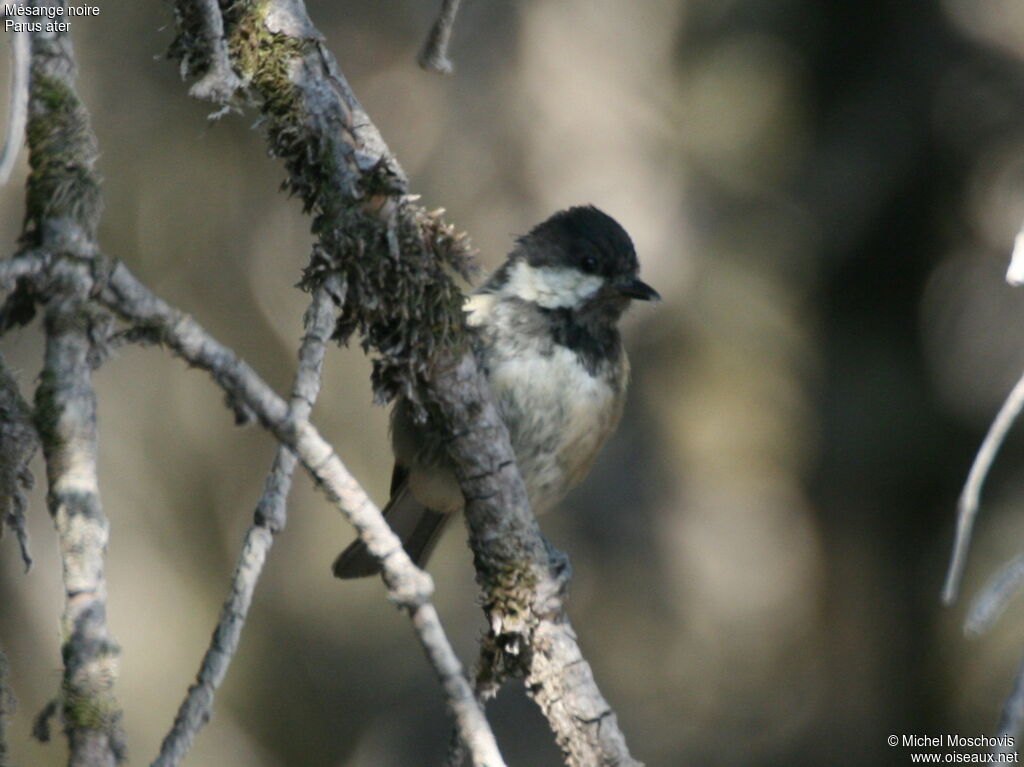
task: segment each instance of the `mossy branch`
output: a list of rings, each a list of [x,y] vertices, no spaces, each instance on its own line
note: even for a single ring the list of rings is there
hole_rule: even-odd
[[[494,647],[501,648],[499,679],[508,668],[528,677],[530,691],[545,712],[570,765],[635,764],[610,711],[581,656],[563,606],[569,574],[565,556],[548,548],[532,515],[507,434],[467,349],[461,295],[447,271],[466,272],[468,246],[449,229],[411,203],[405,174],[347,84],[300,0],[239,0],[224,9],[224,27],[233,67],[265,121],[270,152],[284,161],[287,176],[284,187],[302,199],[318,241],[303,284],[311,288],[324,274],[339,273],[348,285],[348,299],[335,335],[342,341],[358,331],[367,350],[374,354],[374,390],[379,401],[401,394],[420,406],[452,434],[451,450],[467,503],[466,514]],[[206,76],[210,55],[195,50],[202,38],[201,17],[179,1],[179,34],[172,51],[193,76]],[[597,714],[582,721],[573,714],[578,710]]]

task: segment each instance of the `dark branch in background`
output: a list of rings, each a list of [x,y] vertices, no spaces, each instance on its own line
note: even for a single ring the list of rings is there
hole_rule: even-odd
[[[25,138],[25,127],[27,116],[30,58],[30,38],[28,32],[11,32],[11,54],[12,58],[10,94],[7,126],[4,135],[4,144],[0,154],[0,185],[6,184]]]
[[[214,696],[224,677],[237,648],[258,579],[276,534],[285,528],[287,517],[287,497],[297,460],[293,453],[282,444],[278,449],[254,515],[254,521],[246,534],[227,600],[197,676],[179,709],[171,730],[165,738],[153,767],[171,767],[178,764],[190,748],[196,734],[212,716]],[[305,334],[299,353],[299,366],[294,380],[291,402],[291,417],[297,420],[307,420],[319,393],[322,367],[326,346],[335,323],[334,306],[343,302],[343,287],[326,284],[316,290],[304,318]]]
[[[87,115],[74,92],[75,67],[69,38],[64,33],[32,32],[31,79],[27,136],[31,171],[27,184],[25,228],[21,240],[25,246],[68,258],[68,279],[54,280],[38,296],[45,306],[46,353],[44,367],[36,393],[35,421],[45,459],[49,489],[47,501],[58,534],[65,592],[65,605],[62,621],[64,673],[58,708],[69,743],[71,767],[111,767],[122,760],[124,753],[119,711],[113,688],[117,675],[119,648],[110,635],[106,621],[106,587],[104,571],[108,526],[100,501],[97,477],[96,402],[90,374],[100,352],[109,317],[94,308],[79,276],[89,277],[97,256],[95,237],[101,210],[98,179],[93,169],[98,153]],[[38,5],[62,6],[59,1]]]
[[[272,0],[263,4],[239,1],[225,11],[224,27],[234,67],[265,119],[271,151],[285,161],[288,188],[302,198],[318,239],[305,284],[311,288],[331,273],[342,274],[349,292],[336,335],[342,340],[359,330],[366,348],[375,352],[374,389],[380,401],[402,394],[445,424],[453,436],[451,447],[467,502],[466,514],[491,633],[485,641],[485,655],[493,664],[482,671],[495,687],[509,674],[525,675],[528,689],[545,714],[570,765],[634,764],[612,714],[580,653],[563,607],[569,573],[564,556],[549,550],[533,518],[505,430],[466,346],[461,294],[441,266],[465,270],[464,245],[437,218],[410,205],[405,174],[353,94],[299,0]],[[206,76],[209,67],[195,50],[203,39],[203,27],[191,3],[178,2],[179,35],[171,51],[197,76]]]
[[[0,354],[0,540],[6,529],[12,530],[16,536],[26,572],[31,568],[32,560],[29,552],[25,516],[27,501],[25,493],[33,487],[34,481],[29,465],[38,447],[38,437],[32,421],[32,409],[21,395],[15,379],[7,369],[4,359]]]
[[[437,18],[433,24],[418,58],[418,62],[423,69],[447,75],[453,71],[453,64],[448,55],[448,48],[453,27],[460,4],[460,0],[442,0],[442,5]]]

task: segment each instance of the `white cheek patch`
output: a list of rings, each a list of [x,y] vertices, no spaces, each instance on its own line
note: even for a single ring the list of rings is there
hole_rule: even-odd
[[[489,315],[494,305],[496,299],[493,294],[481,293],[475,293],[470,296],[465,305],[464,310],[467,316],[467,323],[471,326],[481,326]]]
[[[502,291],[511,295],[549,309],[578,306],[590,298],[602,287],[604,280],[601,276],[586,274],[576,269],[568,267],[533,267],[524,261],[517,261],[510,271],[508,280]]]

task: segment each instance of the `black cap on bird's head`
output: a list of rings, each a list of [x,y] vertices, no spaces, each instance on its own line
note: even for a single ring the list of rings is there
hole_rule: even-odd
[[[605,278],[613,294],[623,298],[641,300],[657,300],[661,298],[653,288],[638,279],[639,264],[631,238],[618,222],[592,205],[572,207],[554,214],[518,240],[526,262],[533,268],[574,268],[584,273]]]

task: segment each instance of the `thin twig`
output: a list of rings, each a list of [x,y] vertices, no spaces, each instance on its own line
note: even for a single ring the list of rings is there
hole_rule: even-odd
[[[295,418],[289,406],[248,366],[189,317],[156,297],[119,262],[109,274],[107,283],[100,291],[100,298],[107,306],[130,322],[147,327],[160,327],[166,344],[190,364],[208,371],[216,382],[235,399],[244,403],[298,458],[330,500],[356,528],[369,550],[381,560],[390,599],[409,612],[418,636],[442,684],[448,702],[477,766],[500,767],[504,764],[491,731],[429,599],[433,590],[432,578],[414,565],[379,511],[330,446],[307,420]]]
[[[188,752],[197,733],[212,716],[214,697],[236,652],[257,582],[275,537],[286,525],[287,497],[296,463],[295,455],[282,444],[276,454],[254,514],[254,520],[246,534],[227,599],[194,683],[190,688],[176,715],[172,728],[163,741],[153,767],[175,767]],[[299,364],[293,385],[291,412],[294,419],[307,419],[319,392],[324,353],[335,322],[335,300],[342,293],[336,284],[323,286],[316,291],[304,318],[305,332],[299,354]]]
[[[453,64],[448,55],[448,49],[453,27],[460,5],[460,0],[442,0],[442,5],[438,15],[429,32],[423,47],[418,57],[418,62],[423,69],[443,74],[450,74],[453,70]]]
[[[944,603],[948,605],[955,602],[963,575],[974,522],[977,514],[981,489],[995,457],[1008,432],[1024,406],[1024,376],[1022,376],[1001,407],[978,451],[959,499],[957,527],[953,551],[942,596]]]
[[[190,96],[223,104],[229,101],[241,85],[241,81],[232,68],[224,33],[224,25],[221,9],[217,0],[196,0],[202,16],[209,66],[208,72],[189,89]],[[210,117],[219,116],[222,112],[218,112]]]
[[[6,184],[14,167],[18,154],[24,141],[28,102],[31,43],[29,33],[21,31],[13,31],[11,43],[12,58],[10,104],[3,148],[0,152],[0,186]]]
[[[1024,555],[1019,555],[1005,565],[998,571],[973,599],[965,621],[964,631],[969,636],[977,636],[987,632],[1003,613],[1011,600],[1024,582]]]

